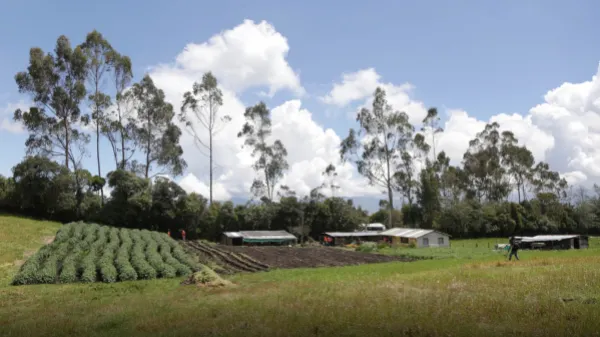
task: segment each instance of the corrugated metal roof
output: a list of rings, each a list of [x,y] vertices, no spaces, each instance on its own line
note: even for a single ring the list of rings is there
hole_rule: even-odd
[[[238,232],[224,232],[223,234],[228,237],[235,238],[239,238],[241,237],[247,239],[257,239],[270,240],[268,239],[278,240],[285,239],[296,240],[296,237],[286,231],[242,231]]]
[[[579,236],[577,235],[536,235],[538,236],[530,237],[522,237],[520,238],[522,242],[530,242],[549,241],[560,241],[569,239],[576,238]]]
[[[330,236],[333,237],[356,237],[375,236],[379,236],[382,234],[381,233],[370,231],[365,231],[361,232],[326,232],[322,234]]]
[[[391,229],[384,231],[378,234],[385,236],[389,236],[409,238],[418,238],[431,233],[436,231],[435,230],[427,229],[402,228],[391,228]]]

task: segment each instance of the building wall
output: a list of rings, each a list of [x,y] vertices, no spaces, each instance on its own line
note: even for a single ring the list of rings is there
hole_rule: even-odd
[[[450,243],[448,235],[436,232],[432,232],[417,239],[417,248],[434,247],[449,247]]]
[[[579,248],[582,249],[587,249],[588,247],[588,237],[584,236],[581,236],[579,239]]]

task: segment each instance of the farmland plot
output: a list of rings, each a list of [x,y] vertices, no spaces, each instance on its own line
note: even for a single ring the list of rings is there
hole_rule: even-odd
[[[268,271],[272,269],[330,267],[390,262],[413,262],[416,258],[402,256],[396,256],[350,251],[338,248],[320,247],[306,247],[302,248],[294,247],[265,246],[261,247],[243,246],[231,246],[221,245],[211,246],[199,241],[188,241],[181,244],[192,254],[198,256],[200,260],[212,266],[218,274],[232,274],[240,272],[251,272]]]
[[[402,262],[411,262],[416,259],[402,256],[389,256],[377,254],[350,251],[337,248],[323,247],[303,247],[305,248],[271,246],[257,247],[231,246],[219,246],[224,250],[244,255],[254,259],[275,268],[301,268],[330,267],[399,261]]]
[[[41,248],[23,264],[13,280],[13,285],[38,284],[43,283],[104,282],[108,283],[143,279],[166,278],[189,275],[194,271],[200,270],[201,266],[180,247],[178,243],[165,234],[146,230],[117,228],[79,222],[67,224],[61,227],[53,242]]]
[[[214,271],[220,274],[231,274],[239,272],[250,272],[269,271],[269,265],[260,262],[246,255],[215,248],[200,241],[187,241],[182,243],[191,254],[198,256],[202,260],[210,262],[216,266]]]

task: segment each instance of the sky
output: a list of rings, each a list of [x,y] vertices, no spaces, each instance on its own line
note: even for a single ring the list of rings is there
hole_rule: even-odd
[[[217,137],[215,199],[246,198],[253,179],[252,158],[236,136],[243,123],[243,109],[264,100],[272,111],[273,137],[282,140],[288,151],[290,168],[282,182],[302,195],[323,182],[322,170],[331,162],[337,167],[340,189],[336,195],[373,200],[383,199],[380,188],[369,186],[350,163],[339,162],[339,143],[355,125],[356,110],[369,103],[376,86],[383,86],[394,109],[407,112],[418,129],[428,107],[438,107],[445,131],[436,141],[436,148],[446,151],[454,164],[459,164],[469,142],[489,121],[499,121],[501,129],[513,131],[522,144],[529,146],[537,161],[546,161],[572,184],[590,185],[600,181],[600,97],[600,81],[597,77],[600,58],[600,44],[594,42],[600,24],[595,15],[600,9],[600,2],[583,0],[569,2],[549,0],[507,1],[374,1],[370,2],[314,1],[290,2],[268,1],[226,1],[208,2],[173,0],[78,2],[73,1],[5,0],[0,6],[0,143],[3,155],[0,161],[0,174],[10,175],[11,169],[25,154],[26,131],[11,119],[15,109],[31,106],[30,96],[19,94],[13,75],[27,68],[29,48],[36,46],[51,52],[59,35],[66,35],[74,46],[82,42],[88,32],[97,29],[121,53],[132,57],[136,82],[148,73],[178,112],[183,94],[208,71],[215,73],[226,100],[221,110],[233,118]],[[208,161],[195,147],[185,132],[182,141],[188,168],[182,177],[174,177],[185,189],[207,195]],[[114,168],[108,144],[103,139],[101,152],[105,173]],[[84,159],[85,167],[95,173],[95,153],[90,145],[90,156]]]

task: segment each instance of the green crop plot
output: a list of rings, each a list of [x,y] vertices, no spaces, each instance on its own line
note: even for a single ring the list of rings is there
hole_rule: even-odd
[[[109,283],[142,279],[169,278],[188,275],[200,269],[200,265],[180,247],[178,243],[165,234],[145,230],[117,228],[79,222],[64,225],[59,229],[53,242],[42,247],[22,265],[12,283],[16,285],[87,282],[85,283],[100,282]]]

